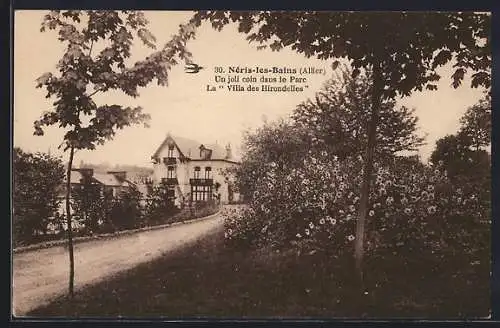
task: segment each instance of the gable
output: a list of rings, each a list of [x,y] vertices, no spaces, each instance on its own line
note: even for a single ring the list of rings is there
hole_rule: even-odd
[[[199,160],[204,159],[200,151],[200,147],[202,143],[194,140],[182,137],[174,136],[168,134],[166,138],[158,148],[151,158],[153,159],[158,157],[164,149],[164,148],[173,143],[181,155],[190,159],[195,160]],[[224,148],[216,144],[203,144],[205,148],[211,150],[211,159],[225,159],[226,152],[225,152]]]

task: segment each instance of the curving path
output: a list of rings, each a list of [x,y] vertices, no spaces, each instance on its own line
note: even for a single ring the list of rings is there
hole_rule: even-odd
[[[75,291],[86,285],[94,283],[104,278],[133,267],[141,263],[149,261],[175,249],[195,241],[222,225],[223,220],[220,214],[213,217],[194,222],[121,236],[105,240],[92,240],[75,244]],[[41,305],[45,304],[57,297],[67,292],[69,271],[68,258],[68,252],[64,246],[57,246],[49,248],[29,251],[13,255],[13,280],[12,285],[13,307],[13,315],[18,317]]]

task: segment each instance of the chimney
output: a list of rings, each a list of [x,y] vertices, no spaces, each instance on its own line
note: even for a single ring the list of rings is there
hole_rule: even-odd
[[[225,149],[226,149],[226,154],[225,159],[231,159],[232,157],[232,153],[231,146],[232,145],[228,144]]]
[[[204,156],[204,152],[205,148],[203,144],[201,144],[199,148],[200,150],[200,158],[203,158]]]
[[[118,181],[122,182],[126,180],[127,176],[127,175],[126,171],[109,171],[106,173],[114,175]]]

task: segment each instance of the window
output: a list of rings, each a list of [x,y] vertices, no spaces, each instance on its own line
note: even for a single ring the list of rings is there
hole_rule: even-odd
[[[200,151],[200,158],[203,159],[211,159],[212,151],[211,149],[207,148],[206,149],[204,145],[202,145],[199,147]]]
[[[213,150],[208,149],[204,148],[206,149],[203,149],[201,156],[204,159],[211,159],[212,151]]]
[[[205,179],[210,179],[211,171],[211,167],[205,167]]]
[[[169,186],[166,193],[166,199],[165,199],[167,206],[173,207],[175,203],[175,190],[173,187]]]
[[[195,179],[199,179],[200,177],[200,167],[196,166],[194,170],[194,177]]]
[[[176,177],[174,176],[175,174],[174,175],[175,170],[174,172],[174,167],[172,166],[168,166],[167,171],[167,178],[171,178],[169,179]]]
[[[200,186],[194,185],[192,186],[191,187],[191,196],[193,201],[206,201],[211,200],[212,196],[212,186]]]
[[[172,144],[173,145],[169,145],[168,151],[168,155],[166,155],[170,158],[173,158],[174,156],[174,145]]]
[[[198,191],[198,186],[192,186],[192,194],[191,192],[193,199],[193,201],[197,201],[198,199],[199,194]]]

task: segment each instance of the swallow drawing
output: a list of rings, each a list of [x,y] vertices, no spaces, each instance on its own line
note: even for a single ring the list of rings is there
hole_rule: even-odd
[[[185,65],[185,72],[188,73],[194,74],[199,72],[202,68],[205,68],[197,64],[193,63],[189,63]]]

